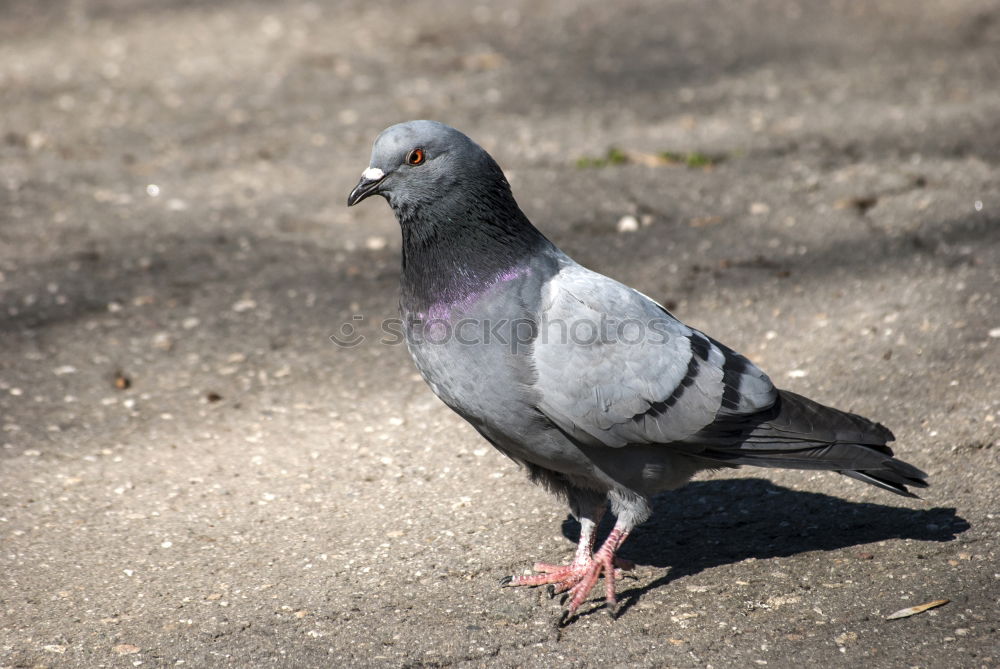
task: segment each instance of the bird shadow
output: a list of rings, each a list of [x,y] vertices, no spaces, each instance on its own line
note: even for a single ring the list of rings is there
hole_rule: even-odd
[[[715,567],[739,562],[749,558],[764,559],[790,556],[810,551],[838,549],[892,539],[945,542],[970,528],[970,524],[951,508],[914,509],[871,503],[856,503],[819,493],[790,490],[763,478],[692,482],[681,489],[661,494],[654,498],[652,517],[633,531],[621,552],[621,556],[638,564],[662,568],[670,567],[669,572],[651,582],[623,591],[618,611],[619,615],[635,605],[644,594],[678,579]],[[569,517],[562,524],[563,535],[574,542],[579,538],[579,522]],[[598,530],[598,541],[602,541],[613,525],[613,519],[606,516]]]

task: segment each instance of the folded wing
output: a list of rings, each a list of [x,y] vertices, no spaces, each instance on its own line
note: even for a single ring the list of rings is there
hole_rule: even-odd
[[[715,422],[756,414],[774,405],[778,393],[767,376],[747,359],[679,321],[654,301],[627,286],[578,266],[565,267],[546,287],[533,359],[541,398],[539,409],[566,432],[586,443],[618,447],[628,444],[678,444],[689,441]]]
[[[905,486],[926,487],[926,473],[895,458],[886,443],[894,438],[887,428],[863,417],[831,408],[790,392],[776,389],[767,376],[743,356],[682,323],[646,296],[606,277],[576,266],[563,269],[547,286],[533,358],[540,410],[564,432],[587,445],[620,448],[633,444],[658,444],[720,464],[831,470],[902,495],[913,496]]]

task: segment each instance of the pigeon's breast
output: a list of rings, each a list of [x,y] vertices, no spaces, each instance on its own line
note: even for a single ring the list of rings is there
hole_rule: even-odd
[[[539,396],[535,387],[536,377],[530,354],[537,334],[537,312],[525,305],[533,300],[519,290],[512,295],[500,289],[483,294],[480,299],[461,308],[450,307],[447,314],[404,313],[409,351],[424,380],[442,401],[471,424],[497,448],[515,460],[532,463],[547,469],[588,477],[592,466],[578,448],[538,412]]]
[[[498,281],[460,299],[436,301],[420,309],[401,307],[408,349],[419,371],[432,390],[449,406],[475,424],[494,421],[498,416],[524,406],[526,389],[531,383],[528,355],[536,334],[535,319],[523,300],[525,281]],[[510,274],[520,280],[528,277],[525,273]]]

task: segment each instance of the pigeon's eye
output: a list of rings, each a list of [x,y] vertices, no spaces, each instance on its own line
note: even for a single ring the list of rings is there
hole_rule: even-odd
[[[406,164],[414,166],[419,165],[423,163],[425,159],[425,154],[422,148],[415,148],[408,153],[406,157]]]

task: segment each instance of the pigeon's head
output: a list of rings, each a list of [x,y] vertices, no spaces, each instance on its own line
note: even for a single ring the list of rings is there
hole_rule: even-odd
[[[358,184],[349,195],[347,202],[349,207],[376,193],[385,197],[397,213],[410,212],[438,204],[459,200],[471,190],[487,190],[496,192],[498,184],[509,193],[509,187],[495,161],[478,145],[459,131],[436,121],[416,120],[391,126],[378,135],[373,146],[369,167],[365,169]]]

